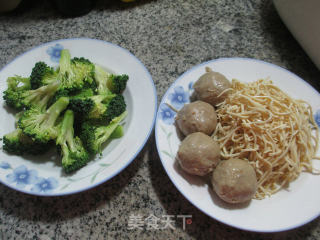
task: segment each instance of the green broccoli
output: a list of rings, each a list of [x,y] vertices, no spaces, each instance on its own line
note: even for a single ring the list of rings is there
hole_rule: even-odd
[[[62,159],[62,167],[66,173],[70,173],[86,165],[94,154],[101,153],[103,146],[113,139],[122,137],[125,133],[121,122],[127,115],[125,98],[121,95],[127,86],[128,74],[118,75],[109,73],[101,67],[82,57],[71,58],[69,50],[63,49],[60,53],[61,55],[58,68],[54,68],[41,61],[36,62],[29,77],[14,76],[7,79],[8,88],[4,93],[3,98],[7,105],[19,111],[15,116],[16,130],[3,136],[3,151],[19,155],[30,154],[34,155],[44,153],[55,142],[58,152]]]
[[[30,137],[35,141],[43,143],[49,142],[57,137],[57,121],[61,113],[67,106],[69,102],[69,99],[65,97],[62,97],[52,105],[44,112],[37,108],[32,108],[24,112],[18,121],[18,126],[22,129],[24,133]]]
[[[118,125],[117,127],[113,132],[110,137],[112,139],[121,138],[124,134],[124,130],[122,125]]]
[[[52,103],[56,101],[61,97],[69,97],[70,99],[79,98],[83,98],[90,97],[96,94],[92,88],[85,88],[76,91],[70,92],[69,90],[65,89],[58,89],[53,97],[51,101]]]
[[[90,154],[94,154],[101,153],[102,144],[106,142],[110,138],[112,134],[117,128],[120,124],[121,121],[126,117],[127,113],[126,111],[119,116],[113,119],[112,120],[108,125],[97,125],[89,121],[84,122],[82,126],[82,130],[80,136],[86,148]]]
[[[13,108],[17,110],[21,110],[23,109],[22,98],[22,93],[26,91],[31,89],[30,80],[30,78],[26,78],[19,76],[15,76],[13,77],[9,77],[7,80],[8,89],[3,92],[3,98],[8,106]]]
[[[58,75],[56,71],[51,67],[50,67],[45,63],[40,61],[36,63],[32,70],[30,77],[31,89],[36,89],[44,85],[47,85],[57,81],[57,77]]]
[[[70,93],[87,87],[91,87],[95,88],[94,73],[94,64],[88,60],[84,58],[75,58],[71,59],[70,52],[66,49],[61,50],[61,54],[58,71],[58,77],[61,82],[60,89],[68,91]]]
[[[108,80],[111,76],[111,74],[106,71],[101,67],[99,65],[95,65],[95,68],[94,77],[97,84],[97,93],[100,94],[109,94],[112,92],[108,89],[107,84]]]
[[[129,79],[128,75],[124,74],[122,75],[111,75],[107,81],[107,86],[109,90],[113,93],[117,94],[121,94],[125,89],[127,84],[128,79]]]
[[[90,97],[94,95],[95,95],[95,93],[92,88],[86,88],[82,89],[78,91],[75,92],[68,97],[75,99],[76,98],[83,98]]]
[[[45,153],[49,148],[51,146],[47,143],[40,143],[32,140],[29,136],[25,135],[21,129],[19,128],[18,128],[13,131],[3,136],[3,149],[9,153],[19,155],[29,154],[33,155],[37,155]]]
[[[28,90],[21,93],[21,102],[24,107],[28,109],[32,107],[37,107],[41,110],[45,110],[46,109],[50,99],[51,99],[56,92],[59,86],[59,82],[54,82],[50,84],[43,86],[33,90]]]
[[[74,111],[77,115],[87,119],[93,119],[106,124],[114,118],[118,116],[126,110],[126,105],[123,95],[118,95],[110,94],[108,95],[96,95],[86,98],[75,98],[70,100],[69,108]]]
[[[58,147],[58,151],[62,157],[62,166],[65,172],[69,173],[78,169],[86,165],[89,160],[89,155],[85,148],[83,147],[82,142],[80,138],[74,135],[74,130],[73,126],[74,120],[74,114],[71,110],[67,110],[64,115],[56,141]]]

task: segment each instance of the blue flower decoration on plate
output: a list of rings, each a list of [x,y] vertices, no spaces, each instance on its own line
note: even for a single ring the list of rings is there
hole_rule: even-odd
[[[61,44],[57,43],[55,46],[51,47],[48,48],[46,52],[50,55],[50,59],[54,62],[59,62],[60,58],[60,54],[62,49],[63,49],[63,46]]]
[[[173,93],[169,94],[168,99],[170,100],[170,104],[175,108],[177,109],[181,109],[184,105],[185,103],[189,102],[189,93],[184,91],[183,87],[181,86],[176,86]]]
[[[45,178],[39,177],[36,182],[34,186],[31,189],[31,191],[38,193],[46,193],[50,192],[56,188],[58,187],[58,182],[55,178],[51,177],[49,178]]]
[[[159,105],[159,116],[165,124],[169,124],[169,125],[173,124],[175,120],[174,119],[176,114],[167,104],[163,103]]]
[[[314,118],[318,126],[320,127],[320,109],[318,110],[317,111],[314,116]]]
[[[26,185],[35,183],[37,179],[37,176],[38,174],[36,170],[29,170],[23,165],[22,165],[18,167],[14,169],[13,168],[13,173],[7,175],[6,177],[8,182],[11,183],[16,183],[16,186],[19,188],[23,189]]]
[[[3,160],[0,164],[0,168],[5,169],[10,169],[11,167],[12,166],[8,163],[4,161]]]
[[[193,84],[195,83],[191,82],[188,84],[188,86],[189,90],[193,90]]]

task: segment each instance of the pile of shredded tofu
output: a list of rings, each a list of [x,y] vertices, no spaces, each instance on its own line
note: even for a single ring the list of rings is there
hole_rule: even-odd
[[[288,187],[289,183],[296,179],[302,171],[318,174],[312,165],[312,159],[320,159],[316,155],[318,147],[319,137],[319,133],[317,125],[314,120],[312,110],[309,104],[304,101],[293,99],[273,84],[271,80],[267,79],[263,79],[255,82],[247,83],[242,83],[236,80],[232,80],[232,87],[226,99],[218,105],[216,110],[218,118],[218,124],[215,131],[212,136],[220,145],[222,159],[239,158],[247,160],[255,169],[258,182],[258,189],[255,196],[256,199],[262,199],[275,193],[281,189]]]

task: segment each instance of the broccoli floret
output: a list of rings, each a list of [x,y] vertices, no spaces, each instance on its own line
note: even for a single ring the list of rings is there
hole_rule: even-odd
[[[70,98],[74,98],[72,99],[79,98],[85,98],[93,96],[95,93],[92,88],[85,88],[83,89],[79,90],[81,91],[74,92],[71,96],[70,94]]]
[[[110,121],[124,112],[125,112],[126,108],[126,105],[124,97],[121,95],[117,95],[109,101],[107,105],[107,108],[103,115],[102,119],[104,122],[104,120],[108,122]]]
[[[75,58],[71,59],[70,51],[64,48],[61,53],[58,72],[59,76],[58,77],[61,82],[60,88],[68,91],[69,92],[73,92],[86,87],[90,87],[95,86],[94,75],[94,64],[88,60],[84,58]]]
[[[70,100],[69,108],[75,112],[79,116],[86,119],[93,119],[106,124],[114,118],[118,116],[126,110],[126,104],[124,99],[122,95],[108,94],[110,95],[95,95],[91,97],[85,98],[75,98]]]
[[[7,82],[8,88],[15,90],[27,90],[31,89],[30,80],[30,78],[27,78],[16,75],[17,76],[12,77],[8,77]]]
[[[50,105],[58,100],[59,98],[64,97],[69,97],[69,90],[62,88],[58,88],[58,89],[55,93],[52,99],[51,100],[49,105]]]
[[[89,160],[89,155],[85,148],[83,147],[82,142],[78,136],[74,136],[74,130],[73,126],[74,120],[74,114],[71,110],[67,110],[64,115],[57,139],[56,143],[58,147],[58,151],[62,158],[62,166],[65,172],[69,173],[78,169],[86,165]]]
[[[56,138],[57,136],[57,126],[56,124],[61,112],[66,108],[69,102],[69,98],[62,97],[52,105],[44,112],[37,108],[32,108],[24,112],[20,118],[18,122],[18,126],[23,130],[24,134],[28,135],[35,141],[45,143]]]
[[[108,106],[110,101],[116,96],[114,95],[95,95],[91,97],[83,100],[86,101],[86,102],[91,100],[93,103],[93,104],[90,110],[86,116],[87,118],[92,119],[103,120],[105,117],[106,112],[109,106]]]
[[[75,112],[75,113],[77,116],[82,118],[88,115],[95,105],[93,100],[90,98],[72,98],[74,99],[70,99],[70,102],[68,108]]]
[[[29,136],[25,135],[21,129],[19,128],[18,128],[13,131],[3,136],[3,149],[9,153],[13,154],[22,155],[26,154],[37,155],[45,153],[49,148],[51,144],[45,143],[45,144],[33,141]]]
[[[52,103],[56,101],[61,97],[68,97],[71,99],[80,98],[84,98],[93,96],[96,93],[90,88],[84,88],[79,90],[71,92],[69,90],[65,89],[58,89],[52,99]]]
[[[106,71],[101,67],[99,65],[95,65],[95,70],[94,74],[95,80],[97,84],[97,93],[100,94],[110,94],[111,92],[108,88],[107,86],[107,82],[108,80],[111,76],[111,74]]]
[[[122,75],[111,75],[107,81],[107,86],[109,90],[113,93],[117,94],[121,94],[125,89],[127,84],[128,79],[129,79],[128,75],[124,74]]]
[[[21,101],[23,106],[27,108],[27,109],[33,107],[37,107],[41,110],[45,110],[46,109],[50,99],[51,99],[56,92],[59,86],[59,82],[53,82],[53,83],[38,88],[34,90],[30,90],[24,91],[21,95],[22,100]]]
[[[82,129],[80,137],[89,153],[94,154],[101,153],[101,150],[102,144],[106,142],[110,138],[112,134],[115,130],[120,124],[121,121],[126,117],[127,113],[126,111],[119,116],[115,118],[107,125],[97,125],[89,121],[84,122],[82,126]]]
[[[48,66],[45,62],[41,62],[41,61],[36,63],[32,70],[30,77],[31,89],[36,89],[44,85],[46,85],[57,81],[57,73],[53,68]]]
[[[9,106],[17,110],[19,110],[23,109],[22,98],[22,93],[23,93],[27,90],[31,89],[30,80],[30,78],[26,78],[19,76],[13,76],[15,77],[10,77],[7,79],[7,83],[8,87],[4,92],[3,98],[8,106]]]

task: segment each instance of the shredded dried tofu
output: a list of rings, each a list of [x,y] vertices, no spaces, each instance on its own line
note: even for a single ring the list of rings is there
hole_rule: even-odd
[[[289,186],[289,183],[296,179],[303,170],[315,174],[320,174],[312,165],[312,159],[320,159],[316,155],[319,142],[319,131],[314,119],[311,106],[305,101],[293,99],[273,84],[272,80],[266,79],[262,79],[255,82],[249,83],[242,83],[236,80],[232,80],[232,87],[226,99],[218,105],[216,110],[218,119],[218,123],[215,131],[212,136],[220,145],[222,159],[238,158],[245,159],[252,165],[256,172],[258,183],[258,189],[255,196],[256,199],[262,199],[275,193],[281,189]]]

